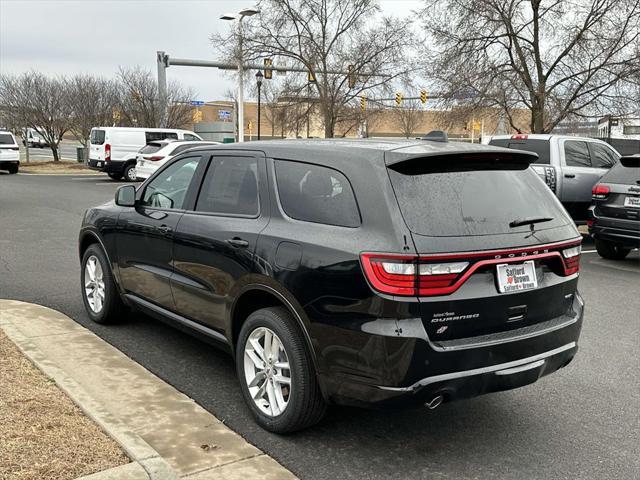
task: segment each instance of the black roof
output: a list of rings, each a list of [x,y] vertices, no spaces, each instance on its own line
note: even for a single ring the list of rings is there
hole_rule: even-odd
[[[536,153],[487,145],[421,140],[387,139],[335,139],[294,139],[259,141],[219,145],[212,149],[232,150],[259,151],[270,157],[286,159],[308,160],[326,160],[328,164],[346,158],[351,160],[355,157],[362,157],[374,161],[383,159],[387,165],[391,165],[415,158],[434,157],[443,157],[482,154],[489,155],[501,159],[530,163],[534,162],[538,157]],[[191,151],[213,147],[195,147]]]

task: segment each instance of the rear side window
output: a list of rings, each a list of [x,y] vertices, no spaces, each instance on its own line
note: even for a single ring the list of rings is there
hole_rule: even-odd
[[[196,211],[230,215],[257,216],[259,211],[257,171],[257,159],[252,157],[214,157],[207,171],[196,206]]]
[[[13,136],[9,133],[0,133],[0,145],[14,145],[15,143]]]
[[[630,185],[636,185],[640,184],[640,167],[626,167],[618,162],[602,178],[600,182],[604,183],[623,184]]]
[[[200,138],[192,134],[186,133],[184,135],[184,139],[190,141],[200,141]]]
[[[163,144],[159,143],[151,143],[146,145],[140,149],[139,153],[144,154],[149,154],[154,153],[160,150],[163,146]]]
[[[564,144],[565,161],[567,166],[586,167],[592,167],[588,147],[586,142],[570,140],[572,141],[565,141]]]
[[[309,222],[348,227],[358,227],[360,223],[360,215],[354,194],[350,184],[342,173],[332,169],[316,165],[278,160],[275,164],[278,193],[283,210],[290,217],[295,219]]]
[[[100,145],[104,144],[105,140],[105,131],[103,130],[98,129],[94,129],[91,131],[90,138],[90,143],[96,145]]]
[[[176,132],[156,131],[146,131],[145,134],[146,139],[146,143],[151,143],[149,142],[169,139],[173,139],[177,140],[178,136]]]
[[[610,168],[617,163],[618,157],[611,149],[603,145],[594,142],[590,142],[589,147],[591,150],[591,162],[593,167],[602,168]]]
[[[406,162],[391,167],[388,171],[402,214],[409,229],[416,234],[438,237],[503,234],[527,231],[530,226],[509,227],[511,221],[533,217],[553,217],[551,221],[538,224],[536,230],[556,227],[567,223],[563,209],[553,194],[531,168],[509,166],[504,169],[479,164],[465,167],[463,161],[457,163],[449,158],[445,166],[436,171],[428,169],[428,160],[423,162],[417,161],[413,166]]]
[[[538,154],[538,159],[534,164],[550,164],[550,142],[546,140],[536,139],[510,139],[492,139],[489,143],[490,145],[522,150],[532,152]]]
[[[198,146],[196,145],[188,144],[186,145],[180,145],[174,148],[172,152],[170,154],[175,156],[176,155],[190,148],[193,148]]]

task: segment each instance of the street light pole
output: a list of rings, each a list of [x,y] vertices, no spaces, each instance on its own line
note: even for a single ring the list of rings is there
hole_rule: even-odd
[[[258,93],[257,116],[257,135],[259,141],[261,138],[261,90],[263,75],[260,70],[256,73],[257,89]]]
[[[237,103],[238,131],[238,142],[244,142],[244,82],[243,59],[243,41],[242,20],[247,16],[252,16],[259,13],[259,10],[252,8],[246,8],[235,14],[225,14],[220,17],[220,19],[229,21],[238,19],[238,82]]]

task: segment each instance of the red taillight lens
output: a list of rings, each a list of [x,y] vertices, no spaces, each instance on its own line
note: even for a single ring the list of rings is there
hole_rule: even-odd
[[[512,135],[511,139],[518,140],[526,140],[528,139],[528,135],[524,134],[514,134],[516,135]]]
[[[581,253],[581,245],[578,245],[562,250],[562,255],[564,260],[565,268],[565,275],[571,275],[579,271],[579,265]]]
[[[384,254],[363,253],[361,256],[361,262],[366,276],[373,288],[383,293],[393,295],[408,296],[412,296],[416,295],[416,265],[417,257],[413,256]]]
[[[592,195],[593,199],[606,199],[610,192],[610,190],[609,186],[600,184],[596,184],[592,189]]]
[[[158,161],[164,159],[164,156],[147,156],[142,158],[146,159],[144,160],[154,161]]]
[[[110,144],[105,144],[105,161],[110,161],[111,159],[111,148]]]

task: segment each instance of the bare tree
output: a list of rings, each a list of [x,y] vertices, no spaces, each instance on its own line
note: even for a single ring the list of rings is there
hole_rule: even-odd
[[[151,72],[138,66],[133,68],[126,68],[120,67],[118,74],[119,91],[118,108],[125,124],[134,126],[159,127],[161,120],[161,107],[158,94],[158,85]],[[169,82],[167,89],[167,128],[179,128],[191,123],[192,108],[189,101],[195,97],[193,90],[184,88],[175,82]]]
[[[428,72],[438,80],[448,94],[450,104],[469,103],[478,107],[498,107],[503,110],[512,127],[519,130],[512,114],[516,108],[526,108],[531,112],[530,128],[533,133],[548,133],[564,118],[575,115],[591,115],[600,110],[606,110],[619,93],[619,84],[640,70],[640,53],[637,47],[640,36],[640,1],[633,0],[426,0],[422,18],[437,50],[428,66]]]
[[[404,19],[381,18],[376,0],[260,0],[258,4],[261,14],[245,21],[242,35],[244,60],[256,60],[262,57],[274,57],[274,63],[291,64],[308,69],[315,78],[312,87],[318,97],[317,106],[323,119],[325,137],[332,137],[338,125],[352,116],[351,102],[364,92],[381,90],[389,86],[391,82],[409,71],[407,57],[413,43],[410,22]],[[237,42],[219,35],[212,35],[212,42],[230,58],[238,58]],[[331,72],[346,72],[352,64],[357,75],[356,87],[349,89],[346,75]],[[373,71],[377,76],[364,75]]]
[[[423,110],[420,103],[415,100],[407,100],[400,106],[393,108],[391,116],[405,138],[409,138],[413,136],[421,122],[423,114],[422,113]]]
[[[5,107],[5,115],[11,118],[13,125],[35,129],[49,145],[55,162],[59,161],[59,146],[64,134],[68,132],[72,124],[71,112],[69,108],[67,81],[64,77],[50,78],[34,70],[17,76],[11,75],[0,75],[0,103]]]
[[[87,75],[76,75],[68,80],[68,100],[72,118],[71,131],[77,140],[84,146],[88,147],[91,128],[99,126],[107,126],[113,123],[118,100],[117,86],[114,81]]]

